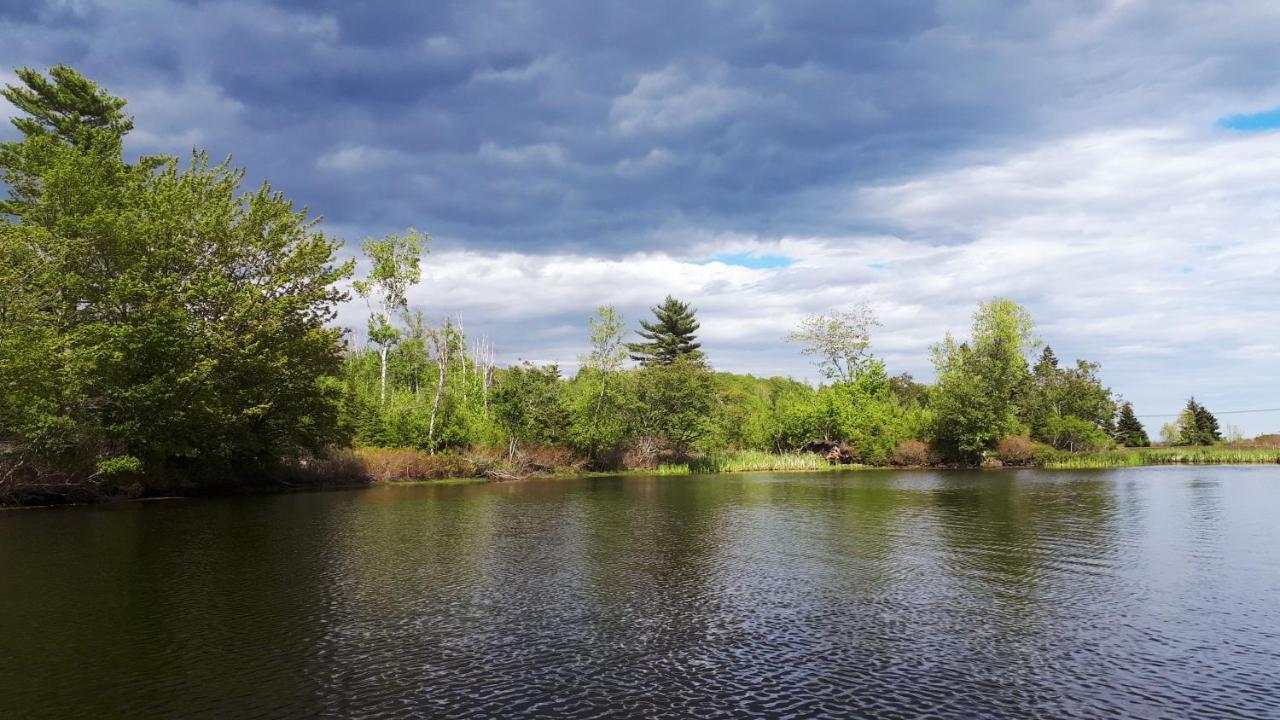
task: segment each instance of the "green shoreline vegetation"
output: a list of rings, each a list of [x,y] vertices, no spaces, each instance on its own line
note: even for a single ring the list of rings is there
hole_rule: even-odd
[[[124,141],[133,126],[124,103],[65,65],[43,74],[26,68],[1,93],[20,113],[11,120],[23,139],[0,144],[0,175],[9,192],[0,221],[0,503],[48,503],[267,488],[630,471],[671,474],[755,471],[815,471],[838,467],[1117,467],[1137,464],[1280,461],[1280,436],[1226,444],[1214,414],[1195,400],[1160,435],[1168,447],[1154,448],[1133,409],[1102,383],[1098,363],[1063,363],[1039,338],[1026,310],[999,297],[977,307],[968,338],[945,337],[932,348],[934,384],[894,374],[872,353],[871,330],[880,324],[867,305],[807,317],[785,338],[816,363],[822,384],[717,372],[701,347],[696,308],[672,296],[657,304],[633,336],[618,309],[602,305],[585,325],[584,354],[572,378],[555,365],[499,365],[491,339],[467,336],[461,318],[434,319],[406,302],[428,256],[429,236],[414,230],[362,243],[368,274],[355,280],[356,262],[339,259],[341,244],[269,184],[243,190],[244,172],[195,150],[187,163],[171,157],[125,158]],[[349,284],[370,309],[366,346],[353,347],[350,332],[332,324]]]

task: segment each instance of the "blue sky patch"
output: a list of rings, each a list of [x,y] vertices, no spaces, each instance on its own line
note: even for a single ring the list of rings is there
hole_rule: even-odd
[[[1234,114],[1222,117],[1218,121],[1218,125],[1224,128],[1248,132],[1258,132],[1276,129],[1280,129],[1280,107],[1271,110],[1255,113]]]
[[[787,267],[793,264],[795,260],[786,256],[776,255],[761,255],[748,252],[740,253],[722,253],[708,258],[692,261],[698,264],[708,264],[714,262],[718,262],[728,265],[733,265],[756,269],[778,269]]]

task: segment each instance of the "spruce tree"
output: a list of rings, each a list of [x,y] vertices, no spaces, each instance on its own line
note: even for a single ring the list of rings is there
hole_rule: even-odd
[[[1150,447],[1150,441],[1143,426],[1134,413],[1131,403],[1125,402],[1120,408],[1115,437],[1116,441],[1125,447]]]
[[[1210,445],[1222,440],[1218,420],[1204,405],[1198,404],[1195,413],[1195,423],[1199,440],[1199,444]]]
[[[1181,428],[1181,445],[1211,445],[1222,440],[1218,421],[1214,415],[1192,397],[1189,400],[1180,420]]]
[[[627,344],[631,359],[640,362],[643,366],[668,365],[682,358],[694,361],[701,361],[703,356],[695,334],[701,325],[695,318],[695,308],[668,295],[662,304],[651,308],[655,316],[655,322],[640,321],[642,329],[636,333],[646,341]]]

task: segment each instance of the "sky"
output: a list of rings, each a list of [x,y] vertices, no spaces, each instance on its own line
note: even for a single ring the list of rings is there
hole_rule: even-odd
[[[431,252],[409,302],[435,318],[460,315],[469,334],[488,336],[503,361],[559,362],[570,373],[587,347],[587,319],[598,304],[616,304],[633,325],[670,292],[697,307],[705,350],[716,369],[817,380],[817,373],[783,337],[803,316],[869,302],[881,321],[871,340],[891,371],[931,379],[928,348],[948,332],[964,336],[976,304],[1000,295],[1026,306],[1058,357],[1097,360],[1108,385],[1133,404],[1153,432],[1192,395],[1216,412],[1280,407],[1280,76],[1273,61],[1280,38],[1280,4],[1264,0],[1128,0],[1005,2],[972,0],[537,2],[221,2],[0,0],[0,81],[13,82],[13,68],[70,64],[127,100],[136,121],[129,152],[186,155],[196,146],[246,169],[251,184],[265,179],[319,216],[354,256],[362,239],[414,227],[431,233]],[[1278,411],[1221,415],[1247,435],[1280,430]],[[359,342],[368,309],[356,299],[339,314]]]

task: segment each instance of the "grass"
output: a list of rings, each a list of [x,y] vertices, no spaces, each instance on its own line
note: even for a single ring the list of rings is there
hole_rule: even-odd
[[[756,450],[740,450],[722,453],[716,453],[692,459],[683,463],[663,463],[651,470],[637,469],[622,472],[627,473],[661,475],[717,474],[724,473],[774,471],[785,472],[803,472],[848,469],[862,466],[832,465],[819,455],[792,453],[782,454]]]
[[[1280,463],[1280,449],[1269,448],[1203,447],[1187,447],[1183,448],[1141,448],[1094,452],[1056,453],[1042,461],[1042,467],[1052,469],[1077,469],[1131,467],[1157,465],[1190,464],[1265,464]]]
[[[692,473],[689,464],[685,463],[661,463],[654,469],[652,474],[659,475],[687,475]]]
[[[813,471],[827,469],[833,467],[823,458],[815,454],[800,453],[779,454],[756,450],[740,450],[728,453],[707,455],[690,463],[690,468],[693,472],[706,473],[744,472],[755,471]]]

